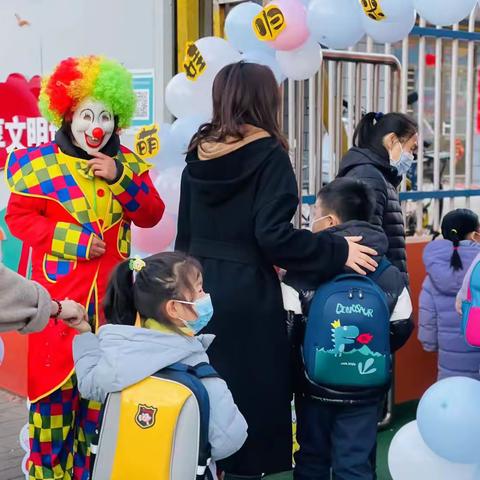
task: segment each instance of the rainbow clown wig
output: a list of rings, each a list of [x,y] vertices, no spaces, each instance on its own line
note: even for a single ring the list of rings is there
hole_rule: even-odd
[[[100,56],[85,56],[87,57],[67,58],[58,64],[51,75],[43,79],[39,100],[39,106],[43,116],[57,127],[61,126],[64,119],[72,115],[78,105],[85,99],[89,97],[104,104],[111,109],[114,115],[118,120],[118,127],[123,128],[129,127],[135,110],[136,98],[133,90],[131,74],[121,65],[117,62]]]

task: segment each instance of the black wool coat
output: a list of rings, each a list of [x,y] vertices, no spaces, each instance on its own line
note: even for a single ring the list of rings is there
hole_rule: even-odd
[[[396,168],[391,166],[388,157],[381,156],[369,149],[352,147],[341,161],[338,177],[352,177],[365,182],[374,190],[376,197],[376,206],[374,216],[371,221],[374,225],[382,227],[388,239],[389,244],[386,256],[405,276],[408,281],[406,258],[405,226],[401,206],[397,189],[400,184],[402,177],[399,176]]]
[[[348,246],[343,238],[327,233],[316,236],[305,230],[295,230],[290,222],[298,206],[297,187],[289,156],[274,138],[262,138],[226,155],[209,160],[199,160],[196,152],[188,154],[182,180],[176,249],[191,254],[200,260],[204,269],[204,290],[211,294],[214,307],[214,316],[203,332],[216,334],[216,338],[208,352],[211,363],[227,383],[239,408],[248,422],[248,439],[240,451],[218,464],[226,472],[239,475],[256,475],[292,469],[291,390],[290,356],[286,328],[286,313],[283,308],[280,284],[273,265],[295,270],[311,276],[320,282],[341,272],[348,256]]]

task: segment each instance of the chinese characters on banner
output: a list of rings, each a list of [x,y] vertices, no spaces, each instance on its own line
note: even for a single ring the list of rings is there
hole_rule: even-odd
[[[11,73],[4,82],[0,82],[0,169],[3,169],[8,155],[12,150],[37,146],[52,140],[54,136],[55,130],[41,115],[38,106],[38,97],[40,86],[40,79],[37,75],[28,80],[19,73]]]
[[[26,117],[16,115],[10,120],[0,118],[0,149],[5,149],[8,154],[13,150],[18,149],[36,146],[53,141],[55,134],[57,128],[50,124],[42,117]]]

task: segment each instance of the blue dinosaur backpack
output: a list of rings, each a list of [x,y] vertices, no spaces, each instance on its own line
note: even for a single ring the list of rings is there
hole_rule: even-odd
[[[365,276],[354,274],[343,274],[324,284],[317,290],[313,298],[308,315],[303,344],[303,360],[308,380],[317,385],[346,391],[356,389],[382,387],[389,383],[391,374],[390,330],[389,325],[390,314],[385,293],[375,282],[391,264],[385,257],[380,263],[375,273]]]

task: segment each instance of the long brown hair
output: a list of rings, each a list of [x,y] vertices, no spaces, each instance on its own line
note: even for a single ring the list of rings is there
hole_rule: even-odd
[[[244,127],[248,124],[265,130],[287,150],[288,144],[280,128],[279,122],[280,98],[279,88],[271,69],[265,66],[253,63],[246,63],[242,61],[225,67],[218,73],[214,81],[212,93],[213,101],[213,116],[212,121],[201,126],[190,143],[189,152],[195,151],[202,142],[223,142],[229,137],[240,140],[244,138]]]

